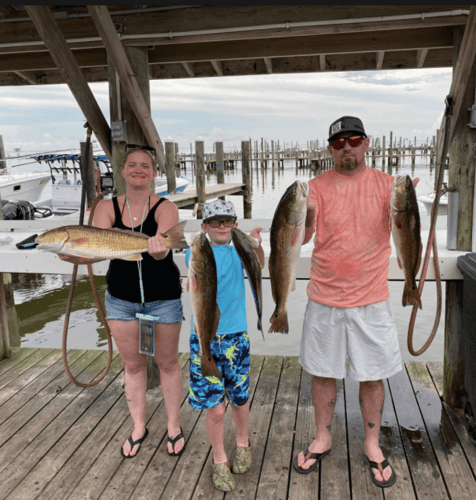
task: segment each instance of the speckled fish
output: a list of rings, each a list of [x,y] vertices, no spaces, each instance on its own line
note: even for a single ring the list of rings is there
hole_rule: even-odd
[[[83,225],[63,226],[46,232],[36,238],[37,249],[50,251],[56,253],[73,256],[89,258],[118,259],[133,261],[142,260],[141,253],[147,252],[147,241],[150,237],[142,233],[109,229],[104,229]],[[183,233],[186,221],[183,221],[172,228],[163,235],[166,245],[170,248],[189,248]]]
[[[233,243],[246,271],[255,302],[258,318],[257,328],[262,332],[263,340],[265,339],[262,327],[262,275],[260,263],[257,255],[254,249],[258,247],[259,243],[256,239],[250,236],[238,228],[233,227],[231,231]]]
[[[306,204],[310,188],[306,182],[295,181],[285,192],[276,209],[273,219],[270,234],[271,251],[268,263],[273,298],[277,306],[270,319],[271,326],[269,332],[289,333],[286,305],[289,293],[295,289],[296,271],[304,235],[306,212]]]
[[[405,306],[412,304],[422,308],[421,298],[416,283],[415,278],[420,267],[422,248],[419,209],[414,186],[412,180],[408,175],[404,176],[397,175],[392,189],[392,193],[390,205],[391,213],[392,236],[397,250],[397,258],[399,266],[404,271],[405,281],[404,289],[402,299],[402,305]]]
[[[221,374],[211,353],[210,346],[216,334],[220,317],[220,311],[217,304],[217,269],[213,251],[205,234],[201,232],[194,236],[192,240],[188,271],[188,282],[191,298],[194,332],[198,335],[200,346],[201,370],[203,377],[216,377],[222,379]]]

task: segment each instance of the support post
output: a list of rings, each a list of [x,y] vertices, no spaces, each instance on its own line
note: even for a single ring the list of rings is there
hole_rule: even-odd
[[[459,200],[457,208],[458,216],[456,250],[463,251],[471,251],[472,227],[472,212],[476,162],[474,145],[476,141],[476,132],[467,126],[469,119],[468,108],[474,103],[475,93],[475,84],[476,60],[472,66],[460,108],[461,112],[453,117],[451,127],[454,132],[453,138],[449,150],[449,160],[448,185],[459,193]],[[445,401],[453,406],[462,408],[465,380],[465,363],[474,363],[476,360],[465,360],[465,338],[463,326],[463,282],[451,283],[447,284],[446,301],[445,346],[445,353],[443,397]],[[453,73],[457,62],[464,32],[464,27],[455,27],[454,34]]]
[[[6,358],[10,358],[12,354],[10,344],[10,336],[9,332],[8,323],[5,288],[4,281],[4,273],[0,273],[0,339],[1,337],[0,346],[0,359]]]
[[[203,219],[203,206],[206,200],[205,181],[204,156],[204,141],[195,141],[196,165],[196,188],[198,209],[197,210],[197,219]]]
[[[165,149],[166,163],[165,165],[167,181],[167,188],[168,194],[175,194],[176,190],[175,164],[174,143],[172,142],[165,142]]]
[[[7,165],[6,161],[6,157],[3,140],[3,136],[1,134],[0,136],[0,171],[4,169],[6,169]]]
[[[250,156],[249,145],[248,141],[242,141],[241,148],[242,146],[242,179],[245,186],[243,196],[243,210],[244,218],[251,219],[252,217],[252,203],[251,192],[252,188],[251,184],[250,167]]]
[[[81,178],[81,182],[85,184],[86,190],[86,205],[85,210],[90,207],[91,207],[96,197],[96,183],[97,181],[94,172],[92,144],[90,145],[89,152],[89,158],[86,163],[86,142],[81,142],[80,145],[81,157],[80,164]]]

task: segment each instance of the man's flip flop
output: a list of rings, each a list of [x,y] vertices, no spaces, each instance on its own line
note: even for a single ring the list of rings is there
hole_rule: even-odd
[[[130,453],[136,445],[140,445],[135,454],[136,455],[125,455],[124,450],[123,452],[123,447],[121,447],[121,454],[124,458],[129,459],[135,458],[138,454],[141,448],[141,443],[147,438],[148,434],[148,429],[146,428],[143,436],[139,439],[133,442],[132,435],[128,438],[128,441],[130,445]]]
[[[377,486],[382,488],[389,487],[395,484],[396,478],[395,471],[389,463],[387,459],[384,459],[381,463],[377,463],[368,459],[369,464],[371,469],[371,473],[373,483]],[[372,471],[374,469],[378,470],[381,474],[386,467],[391,467],[392,473],[388,480],[384,481],[380,481],[377,479]]]
[[[308,474],[316,468],[320,461],[323,457],[330,453],[331,449],[329,449],[322,453],[312,453],[308,457],[309,447],[303,453],[306,461],[311,460],[317,460],[307,469],[301,468],[298,464],[298,457],[295,458],[293,462],[293,467],[298,473],[303,474]]]
[[[175,445],[180,439],[184,438],[182,428],[180,428],[180,433],[174,438],[168,437],[168,442],[172,444],[172,447],[174,451],[175,449]],[[174,452],[170,453],[167,447],[167,452],[169,456],[179,456],[183,453],[184,449],[185,451],[186,443],[184,439],[184,445],[180,451],[176,453]]]

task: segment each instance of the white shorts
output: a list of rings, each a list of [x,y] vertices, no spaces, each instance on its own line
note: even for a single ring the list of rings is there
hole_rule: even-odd
[[[300,350],[299,364],[311,375],[337,379],[346,377],[346,363],[348,358],[349,376],[356,381],[370,381],[388,378],[403,369],[397,333],[390,304],[389,300],[365,306],[345,309],[326,306],[309,300],[305,312]]]

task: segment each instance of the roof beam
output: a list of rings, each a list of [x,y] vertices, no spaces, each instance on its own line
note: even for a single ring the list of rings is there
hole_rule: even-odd
[[[27,5],[25,7],[29,15],[65,80],[93,131],[106,155],[111,159],[111,146],[110,139],[111,135],[110,128],[100,108],[65,39],[49,7],[45,5]]]
[[[272,62],[270,58],[264,58],[264,60],[268,74],[272,74],[273,72]]]
[[[22,78],[31,84],[36,85],[37,83],[36,76],[34,72],[24,72],[14,71],[14,73]]]
[[[194,73],[193,67],[193,63],[182,63],[183,66],[190,78],[194,78],[195,74]]]
[[[322,55],[319,55],[319,61],[320,71],[323,72],[325,71],[326,67],[326,57],[324,54],[320,54]]]
[[[382,69],[385,52],[386,51],[379,51],[377,52],[377,56],[376,69],[378,70]]]
[[[439,26],[466,25],[467,15],[450,15],[443,17],[429,17],[422,14],[449,11],[457,14],[459,9],[468,10],[468,5],[430,5],[420,6],[398,5],[361,5],[350,13],[348,6],[294,5],[277,6],[255,5],[251,6],[239,5],[206,6],[196,7],[189,11],[181,9],[165,12],[130,13],[133,15],[114,15],[113,6],[108,5],[113,21],[123,23],[125,36],[122,40],[123,45],[143,46],[203,42],[220,42],[233,40],[282,38],[299,36],[328,35],[385,31],[395,29],[396,24],[403,29],[423,29]],[[78,19],[72,18],[64,20],[58,20],[59,26],[72,48],[99,47],[102,41],[98,39],[94,25],[88,17]],[[18,52],[45,49],[34,45],[16,46],[5,49],[1,48],[2,43],[19,43],[26,44],[39,39],[33,25],[26,18],[24,23],[2,23],[2,29],[0,33],[0,51],[7,50]],[[413,19],[395,21],[384,17],[411,14],[419,16]],[[303,21],[320,23],[315,26],[304,26],[288,27],[288,23]],[[280,28],[256,29],[265,26],[274,26],[282,24]],[[223,33],[213,33],[217,28],[223,28]],[[74,9],[84,13],[85,6]],[[229,28],[247,28],[241,32]],[[361,21],[363,19],[375,19],[371,22]],[[188,32],[193,34],[182,36],[177,35]],[[66,11],[74,10],[67,7],[61,8]],[[137,38],[149,34],[146,38]],[[17,14],[13,17],[23,17]]]
[[[223,76],[223,67],[221,62],[219,61],[212,60],[211,63],[218,77],[219,76]]]
[[[417,68],[422,68],[424,64],[426,58],[428,54],[429,49],[425,48],[427,49],[421,49],[417,51]]]
[[[146,103],[118,35],[106,6],[88,5],[88,9],[102,39],[106,48],[107,52],[118,75],[126,97],[137,120],[150,146],[156,149],[158,163],[162,172],[165,172],[165,158],[163,145],[151,116],[151,112]]]

